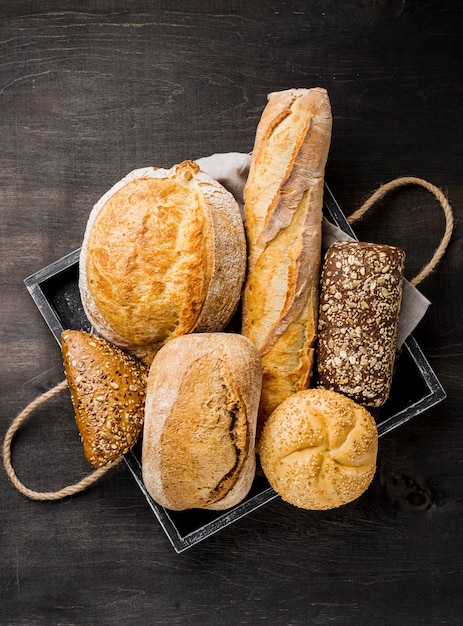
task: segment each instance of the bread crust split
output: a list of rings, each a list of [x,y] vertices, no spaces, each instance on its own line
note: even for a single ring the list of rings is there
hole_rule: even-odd
[[[245,222],[249,256],[243,303],[242,331],[257,347],[262,358],[263,372],[263,388],[259,419],[260,427],[271,412],[289,395],[308,386],[312,373],[318,313],[318,294],[321,257],[322,211],[325,167],[330,145],[332,122],[330,103],[326,89],[293,89],[269,94],[268,102],[257,128],[249,175],[245,189]]]
[[[196,508],[222,510],[238,504],[248,493],[255,476],[255,441],[257,414],[261,385],[261,372],[259,356],[253,344],[243,336],[229,333],[207,333],[182,336],[171,341],[158,352],[152,363],[148,380],[142,453],[142,468],[144,484],[155,501],[168,509],[181,510]]]
[[[356,499],[367,489],[375,474],[378,445],[378,436],[375,422],[366,409],[341,394],[323,389],[311,389],[298,392],[287,399],[274,411],[265,424],[260,441],[260,458],[263,470],[271,485],[284,500],[300,508],[315,510],[325,510],[344,505]]]
[[[148,368],[105,340],[83,331],[67,330],[62,333],[62,350],[64,367],[86,459],[92,468],[102,467],[118,459],[130,450],[140,437],[143,427],[146,387]]]
[[[244,230],[238,204],[225,188],[199,169],[197,163],[186,161],[170,169],[146,168],[135,170],[110,189],[97,203],[90,214],[81,251],[79,285],[84,309],[96,332],[149,364],[157,351],[165,342],[177,336],[194,331],[209,332],[224,329],[238,306],[246,267],[246,246]]]

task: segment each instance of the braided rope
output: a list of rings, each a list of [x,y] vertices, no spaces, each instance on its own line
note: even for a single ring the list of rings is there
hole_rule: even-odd
[[[11,447],[14,436],[21,426],[33,412],[37,408],[45,402],[58,394],[67,387],[67,381],[63,380],[54,387],[32,401],[13,421],[6,433],[3,444],[3,459],[6,471],[12,483],[20,493],[33,500],[58,500],[78,493],[89,487],[116,465],[120,462],[121,458],[108,465],[93,472],[74,484],[53,492],[40,492],[29,489],[19,480],[11,463]],[[432,258],[410,282],[414,285],[418,284],[432,272],[441,259],[449,243],[453,229],[454,221],[452,209],[445,196],[439,188],[420,178],[412,177],[401,177],[383,185],[356,211],[348,219],[350,225],[361,218],[370,208],[390,191],[409,184],[420,185],[433,194],[442,206],[446,221],[446,227],[443,237]]]
[[[363,205],[348,218],[350,225],[359,219],[377,202],[381,199],[389,192],[402,186],[413,184],[421,186],[433,194],[440,204],[444,212],[446,223],[445,231],[441,241],[434,253],[431,259],[410,282],[415,286],[422,282],[434,269],[440,261],[448,246],[452,233],[454,224],[453,211],[447,199],[441,190],[434,185],[423,179],[415,177],[408,176],[395,179],[390,182],[383,185],[375,192],[371,195]]]
[[[75,484],[65,487],[57,491],[49,492],[41,492],[32,490],[26,487],[19,479],[11,463],[11,448],[13,439],[16,433],[22,425],[38,407],[58,394],[67,387],[67,381],[65,379],[49,390],[33,400],[22,412],[18,414],[9,427],[5,436],[3,444],[3,458],[5,469],[10,480],[17,490],[30,499],[41,501],[47,501],[58,500],[78,493],[86,489],[94,483],[114,466],[119,463],[120,459],[102,468],[96,470]]]

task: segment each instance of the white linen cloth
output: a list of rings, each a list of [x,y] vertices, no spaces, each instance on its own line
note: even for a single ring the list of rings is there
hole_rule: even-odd
[[[197,159],[196,161],[202,170],[220,183],[233,194],[239,205],[244,220],[243,206],[244,202],[243,193],[249,170],[250,155],[237,152],[219,153]],[[424,316],[430,304],[429,300],[420,293],[418,289],[405,280],[403,290],[402,303],[399,321],[397,344],[397,349],[401,348],[402,344],[413,331]],[[324,218],[323,223],[323,248],[326,249],[336,241],[341,240],[354,240],[350,236]]]

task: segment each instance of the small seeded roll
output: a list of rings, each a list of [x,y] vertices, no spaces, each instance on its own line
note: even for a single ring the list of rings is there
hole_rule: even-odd
[[[331,509],[349,503],[361,495],[368,487],[375,473],[378,442],[376,424],[366,409],[340,394],[323,389],[311,389],[301,391],[289,397],[271,414],[264,427],[260,442],[260,457],[262,468],[272,487],[287,502],[301,508],[315,510]]]
[[[142,433],[148,368],[102,338],[81,331],[67,330],[62,333],[62,345],[63,363],[86,459],[92,468],[100,468],[118,459],[132,448]]]
[[[391,386],[396,349],[397,329],[401,303],[405,254],[400,248],[378,244],[344,241],[333,244],[328,250],[322,272],[321,285],[317,358],[318,382],[322,387],[340,392],[365,406],[381,407],[388,398]]]

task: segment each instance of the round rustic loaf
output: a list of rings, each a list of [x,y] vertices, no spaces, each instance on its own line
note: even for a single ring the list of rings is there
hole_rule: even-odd
[[[261,367],[257,350],[250,340],[238,334],[226,333],[205,333],[177,337],[162,347],[153,360],[148,377],[142,451],[142,474],[146,488],[155,501],[169,509],[180,510],[195,508],[226,509],[238,503],[247,495],[255,476],[255,441],[257,416],[261,387]]]
[[[287,399],[272,413],[265,425],[261,436],[259,452],[262,468],[271,485],[284,500],[300,508],[317,510],[330,509],[349,503],[358,497],[367,489],[375,473],[378,442],[377,430],[374,420],[365,408],[337,392],[321,389],[312,389],[298,392]]]
[[[222,330],[230,320],[238,305],[246,268],[246,246],[244,230],[237,202],[225,188],[206,174],[193,161],[186,161],[168,170],[152,168],[136,169],[110,189],[97,203],[90,214],[81,251],[79,285],[84,310],[95,331],[109,341],[127,350],[149,364],[158,349],[171,338],[194,331],[207,332]]]

